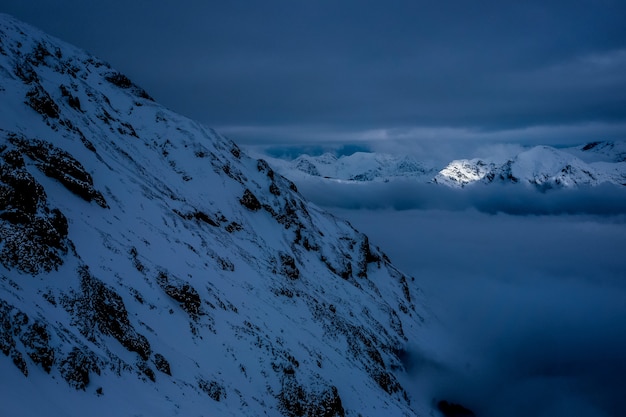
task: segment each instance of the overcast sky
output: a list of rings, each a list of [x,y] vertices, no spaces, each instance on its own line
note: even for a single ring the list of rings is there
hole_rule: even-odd
[[[113,0],[96,2],[80,0],[4,0],[0,9],[95,54],[129,76],[164,105],[216,128],[238,141],[323,141],[433,141],[439,139],[571,143],[626,137],[626,4],[623,0],[461,1],[412,1],[321,0],[299,1]]]

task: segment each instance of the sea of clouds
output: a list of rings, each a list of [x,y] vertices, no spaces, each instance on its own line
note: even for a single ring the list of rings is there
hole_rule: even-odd
[[[412,346],[404,356],[410,377],[407,383],[416,401],[446,400],[462,404],[483,417],[516,416],[582,416],[599,417],[625,415],[622,395],[626,390],[626,290],[626,192],[615,186],[541,192],[517,186],[494,186],[455,190],[430,184],[417,185],[406,182],[352,184],[311,179],[297,184],[303,194],[351,223],[385,251],[397,266],[414,277],[439,324],[429,330],[435,347]]]
[[[626,188],[610,184],[572,189],[553,189],[541,192],[534,188],[518,184],[478,184],[460,189],[454,189],[444,186],[401,179],[388,182],[361,182],[333,181],[315,177],[297,183],[299,190],[312,201],[322,206],[355,209],[374,209],[389,208],[398,210],[421,209],[462,211],[472,209],[489,214],[502,213],[518,215],[539,215],[580,214],[613,215],[626,214]]]

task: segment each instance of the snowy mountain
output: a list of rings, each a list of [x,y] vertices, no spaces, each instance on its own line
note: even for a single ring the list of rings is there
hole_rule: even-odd
[[[536,187],[542,190],[553,188],[571,188],[581,186],[594,186],[604,183],[611,183],[619,185],[626,185],[626,163],[623,159],[625,146],[618,142],[602,142],[574,148],[558,149],[547,146],[538,146],[522,151],[504,163],[496,163],[487,158],[464,159],[451,162],[434,177],[434,183],[460,188],[475,183],[518,183]],[[582,156],[590,162],[584,162]],[[583,154],[587,152],[593,155]]]
[[[271,165],[275,167],[280,173],[294,180],[309,177],[322,177],[327,179],[364,182],[365,181],[384,182],[400,178],[408,178],[423,181],[430,179],[436,172],[426,164],[420,162],[409,156],[398,156],[379,153],[357,152],[350,155],[345,155],[338,157],[330,153],[326,153],[319,156],[301,155],[291,161],[275,158],[267,158]]]
[[[292,160],[273,158],[266,158],[278,172],[296,182],[313,178],[319,178],[330,181],[367,182],[387,182],[395,180],[405,180],[420,183],[432,183],[455,188],[462,188],[471,184],[485,184],[498,183],[523,184],[543,190],[551,188],[569,188],[581,186],[594,186],[605,183],[626,185],[626,141],[622,142],[596,142],[576,147],[559,149],[548,146],[537,146],[524,149],[504,161],[488,155],[479,158],[454,160],[442,167],[436,168],[407,155],[398,156],[388,154],[360,152],[338,157],[330,153],[319,156],[302,155]]]
[[[428,414],[431,405],[411,400],[400,382],[405,368],[401,358],[408,342],[427,345],[422,331],[430,322],[414,280],[399,272],[382,252],[349,225],[305,201],[293,183],[274,172],[265,161],[252,159],[221,135],[156,103],[146,92],[101,60],[5,15],[0,15],[0,352],[1,415],[97,416],[122,415],[236,415],[335,416]]]
[[[571,153],[587,162],[626,162],[626,141],[605,141],[601,142],[593,142],[574,148],[566,149]]]

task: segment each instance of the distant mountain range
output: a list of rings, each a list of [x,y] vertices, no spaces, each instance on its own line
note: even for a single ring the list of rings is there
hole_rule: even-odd
[[[616,142],[595,142],[575,147],[563,148],[556,148],[548,146],[537,146],[523,149],[503,162],[488,155],[478,158],[453,160],[444,166],[438,167],[426,164],[411,156],[396,156],[387,154],[359,152],[346,156],[337,157],[329,153],[318,156],[302,155],[291,161],[275,158],[269,159],[270,163],[282,174],[295,181],[309,177],[318,177],[334,181],[368,181],[383,182],[401,179],[442,185],[454,188],[461,188],[478,184],[504,183],[522,184],[544,190],[552,188],[569,188],[581,186],[594,186],[606,183],[626,186],[626,140]]]

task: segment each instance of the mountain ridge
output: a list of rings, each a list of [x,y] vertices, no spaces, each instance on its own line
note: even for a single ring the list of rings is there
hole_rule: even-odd
[[[543,145],[523,148],[503,161],[501,157],[486,156],[469,159],[457,159],[439,167],[419,161],[416,157],[408,155],[399,155],[371,152],[361,152],[337,157],[330,153],[319,156],[301,155],[291,161],[275,158],[268,158],[274,167],[285,176],[294,180],[304,180],[310,177],[319,177],[326,180],[356,182],[386,182],[400,180],[437,184],[453,188],[462,188],[479,184],[501,183],[506,184],[522,184],[542,190],[553,188],[573,188],[583,186],[594,186],[606,183],[618,185],[626,185],[626,141],[606,141],[604,142],[593,142],[575,147],[559,148]]]
[[[3,413],[82,415],[88,408],[93,415],[128,414],[169,415],[310,415],[339,416],[373,412],[400,415],[425,414],[431,405],[412,402],[397,377],[405,372],[401,353],[408,341],[420,343],[420,329],[429,324],[424,301],[414,281],[397,270],[383,253],[349,225],[305,201],[292,182],[277,174],[265,161],[249,158],[238,146],[216,132],[158,105],[144,90],[104,62],[7,15],[0,15],[0,312],[0,362],[7,370],[0,379],[11,400],[0,404]]]

